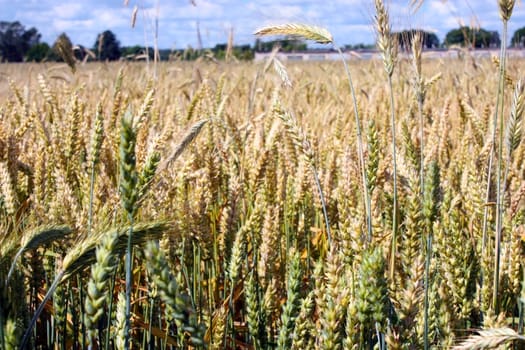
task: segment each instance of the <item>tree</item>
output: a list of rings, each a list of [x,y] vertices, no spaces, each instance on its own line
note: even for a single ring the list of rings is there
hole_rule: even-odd
[[[259,39],[256,39],[254,47],[256,52],[271,52],[275,45],[280,45],[280,52],[286,52],[303,51],[307,50],[307,44],[300,40],[294,39],[274,40],[265,42]]]
[[[117,39],[115,34],[109,30],[107,30],[102,33],[98,35],[94,47],[94,51],[97,56],[99,60],[107,60],[111,61],[120,59],[121,53],[120,43]]]
[[[0,21],[0,61],[5,60],[9,62],[22,62],[29,49],[35,45],[38,44],[41,37],[36,28],[32,27],[28,31],[19,21],[11,22]]]
[[[37,44],[32,46],[27,53],[26,57],[26,61],[31,62],[40,62],[48,60],[51,53],[51,49],[49,45],[46,43],[39,43]]]
[[[523,27],[515,31],[511,40],[511,45],[515,47],[519,47],[523,48],[525,45],[525,27]]]
[[[482,28],[473,28],[465,26],[452,30],[447,33],[445,40],[445,46],[458,45],[477,48],[498,47],[500,46],[501,42],[498,31],[488,31]]]
[[[423,47],[428,49],[437,48],[440,46],[440,41],[436,34],[431,32],[427,32],[419,29],[413,29],[409,30],[405,30],[400,32],[395,32],[394,34],[396,37],[397,41],[402,49],[410,49],[413,38],[416,33],[421,33],[423,38]]]

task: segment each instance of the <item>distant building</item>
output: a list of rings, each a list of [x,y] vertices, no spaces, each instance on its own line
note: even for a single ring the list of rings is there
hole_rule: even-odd
[[[334,50],[306,50],[308,51],[286,52],[278,52],[276,57],[283,61],[332,61],[340,59],[340,54]],[[363,50],[352,50],[342,52],[346,60],[354,59],[370,59],[376,57],[374,56],[380,57],[378,52],[374,50],[361,49]],[[270,52],[255,52],[255,61],[264,61],[273,54]]]
[[[467,53],[476,58],[489,58],[493,56],[499,56],[499,49],[467,49],[466,48],[456,48],[423,50],[423,58],[454,58],[463,56]],[[288,52],[278,52],[276,56],[282,61],[298,62],[307,61],[334,61],[340,59],[340,55],[337,51],[331,50],[306,50],[308,51]],[[360,60],[381,59],[380,51],[368,49],[361,49],[359,50],[347,50],[343,52],[345,60]],[[516,58],[525,58],[525,50],[510,48],[507,51],[509,57]],[[270,52],[255,52],[254,61],[263,61],[268,59],[273,54]],[[410,52],[400,52],[400,57],[409,58]]]

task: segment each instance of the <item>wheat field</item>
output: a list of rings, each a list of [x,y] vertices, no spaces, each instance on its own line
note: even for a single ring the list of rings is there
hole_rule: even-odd
[[[422,53],[419,69],[414,58],[398,58],[393,73],[379,60],[349,62],[357,105],[353,102],[342,62],[310,63],[241,63],[183,62],[159,64],[156,81],[146,63],[95,63],[79,66],[74,74],[66,64],[0,65],[0,282],[0,348],[77,349],[193,349],[412,349],[447,348],[459,344],[477,329],[487,329],[463,342],[460,348],[487,348],[523,338],[525,206],[524,150],[521,126],[525,95],[518,76],[524,61],[506,61],[501,103],[497,103],[499,60],[474,59],[467,52],[457,59],[427,60]],[[129,262],[131,275],[124,277]]]

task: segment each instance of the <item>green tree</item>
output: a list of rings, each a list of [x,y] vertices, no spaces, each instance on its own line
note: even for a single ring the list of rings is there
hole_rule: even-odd
[[[511,45],[515,47],[524,47],[525,45],[525,27],[522,27],[514,32],[514,33],[511,40]]]
[[[39,43],[37,44],[32,46],[27,53],[26,57],[26,61],[31,62],[40,62],[48,60],[51,52],[51,50],[50,46],[46,43]]]
[[[131,59],[135,59],[139,56],[141,56],[145,58],[146,52],[148,53],[150,59],[154,59],[154,50],[152,47],[148,47],[147,51],[145,47],[137,45],[133,45],[135,46],[129,46],[121,47],[121,56],[122,58]]]
[[[32,46],[38,44],[41,37],[36,28],[32,27],[28,31],[19,21],[11,22],[0,21],[0,61],[4,60],[10,62],[21,62]]]
[[[243,60],[252,60],[254,57],[254,50],[249,46],[251,45],[242,45],[240,46],[234,46],[233,51],[234,56],[238,59]]]
[[[98,35],[94,47],[94,51],[97,56],[99,60],[107,60],[111,61],[120,59],[121,53],[120,43],[117,39],[115,34],[111,30],[107,30],[102,33]]]
[[[280,52],[286,52],[303,51],[307,50],[307,45],[304,41],[295,39],[287,39],[281,40],[263,41],[259,39],[256,39],[254,48],[256,52],[271,52],[274,46],[277,45],[281,46]]]
[[[399,32],[395,32],[394,34],[396,37],[397,41],[402,49],[410,49],[413,37],[417,32],[422,33],[423,41],[423,47],[429,49],[433,48],[437,48],[441,45],[439,39],[435,33],[429,32],[424,31],[419,29],[412,29],[410,30],[406,30]]]
[[[488,31],[482,28],[474,28],[464,26],[452,30],[448,32],[445,38],[445,46],[458,45],[476,48],[499,47],[501,43],[498,31]]]

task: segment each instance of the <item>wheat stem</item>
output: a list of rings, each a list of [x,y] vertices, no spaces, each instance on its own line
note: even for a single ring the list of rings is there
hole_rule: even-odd
[[[366,171],[364,157],[364,150],[362,136],[361,126],[356,95],[350,71],[348,65],[340,48],[334,42],[334,46],[338,52],[342,60],[349,85],[352,98],[354,112],[356,127],[356,131],[358,154],[360,164],[363,189],[363,197],[365,208],[367,224],[368,242],[370,243],[372,239],[372,229],[371,206],[370,193]]]
[[[500,101],[500,111],[496,106],[496,114],[494,123],[495,125],[497,120],[499,111],[499,133],[498,156],[497,162],[496,213],[496,233],[494,270],[493,291],[493,307],[496,314],[499,314],[499,300],[498,296],[499,292],[499,280],[501,253],[502,217],[503,213],[502,206],[502,195],[501,176],[502,166],[503,144],[504,122],[504,95],[505,83],[503,78],[505,73],[506,63],[506,52],[507,26],[508,22],[504,18],[503,23],[503,31],[501,48],[500,69],[500,80],[498,92],[498,101]],[[493,132],[496,133],[496,127]]]

